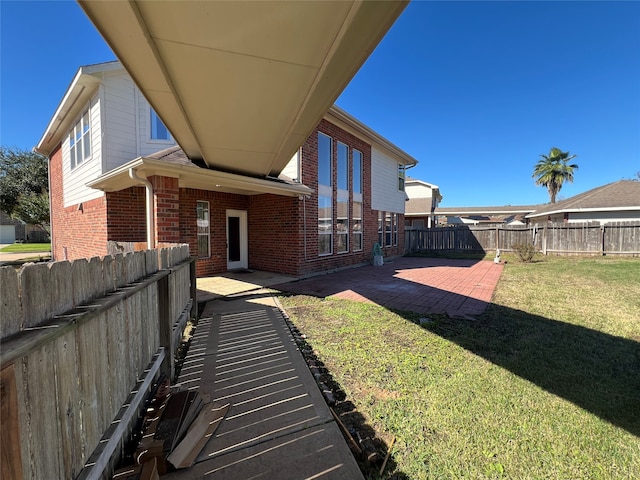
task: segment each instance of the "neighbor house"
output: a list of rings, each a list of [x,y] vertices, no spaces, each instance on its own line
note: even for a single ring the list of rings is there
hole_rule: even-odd
[[[197,260],[197,275],[204,276],[236,269],[251,268],[302,276],[368,262],[375,242],[382,244],[386,256],[402,255],[405,199],[404,170],[418,161],[336,106],[331,107],[279,175],[251,175],[230,162],[224,169],[207,166],[203,161],[193,160],[182,150],[119,61],[80,67],[35,149],[49,158],[52,255],[55,260],[107,255],[109,242],[137,243],[139,247],[151,247],[167,243],[188,243]],[[269,112],[263,112],[265,125],[269,122]]]
[[[601,224],[616,222],[640,221],[640,181],[626,180],[620,180],[590,190],[558,202],[542,206],[526,216],[527,220],[532,223],[559,222],[572,223],[597,222]]]
[[[434,212],[438,206],[443,197],[438,186],[427,182],[412,178],[407,177],[405,184],[406,193],[408,198],[405,208],[405,225],[409,227],[424,228],[429,228],[437,226],[437,217]]]
[[[483,224],[492,225],[519,225],[526,224],[526,216],[542,206],[540,205],[525,205],[517,206],[507,205],[505,206],[489,206],[467,207],[438,207],[435,212],[440,224],[445,225],[458,225],[462,224],[473,225]]]

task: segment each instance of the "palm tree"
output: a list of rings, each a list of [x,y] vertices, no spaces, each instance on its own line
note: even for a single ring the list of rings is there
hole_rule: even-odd
[[[564,152],[554,146],[550,151],[548,155],[541,154],[540,157],[542,157],[534,167],[534,172],[532,176],[535,180],[535,185],[544,186],[548,189],[551,204],[556,202],[556,197],[565,181],[573,182],[573,172],[578,169],[578,164],[568,164],[569,161],[576,157],[576,155],[570,155],[569,152]]]

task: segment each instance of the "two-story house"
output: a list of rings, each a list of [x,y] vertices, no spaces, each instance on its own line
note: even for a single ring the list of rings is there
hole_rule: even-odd
[[[418,161],[342,110],[332,106],[278,177],[251,176],[235,171],[232,163],[223,172],[187,158],[119,61],[80,67],[35,149],[50,159],[50,180],[52,256],[56,260],[106,255],[108,241],[138,242],[148,248],[167,243],[189,243],[193,255],[197,255],[197,273],[200,277],[237,269],[252,268],[300,276],[368,262],[374,243],[381,242],[387,256],[403,254],[404,196],[404,170]]]
[[[408,199],[405,210],[405,225],[409,227],[424,228],[429,228],[437,226],[437,216],[434,212],[438,206],[443,197],[438,186],[427,182],[412,178],[407,177],[405,185],[406,192]]]

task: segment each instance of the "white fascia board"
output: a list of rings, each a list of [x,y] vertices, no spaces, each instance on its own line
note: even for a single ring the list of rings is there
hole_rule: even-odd
[[[278,195],[291,196],[309,195],[313,193],[312,189],[302,184],[294,185],[268,180],[213,170],[204,169],[196,166],[173,164],[164,161],[139,157],[107,173],[88,183],[86,186],[106,191],[115,191],[137,185],[129,176],[128,171],[133,168],[142,177],[149,177],[155,175],[178,178],[182,187],[215,191],[229,189],[236,191],[242,191],[247,195],[263,193],[270,193]]]
[[[97,89],[101,81],[95,74],[122,68],[120,62],[110,62],[80,67],[76,73],[57,108],[47,126],[40,140],[34,149],[38,153],[48,156],[55,147],[60,143],[62,136],[66,131],[83,105],[88,102]]]
[[[640,206],[624,206],[622,207],[603,207],[581,208],[575,208],[561,209],[539,213],[535,213],[535,212],[525,216],[525,218],[533,218],[548,215],[567,213],[599,212],[631,211],[640,211]]]

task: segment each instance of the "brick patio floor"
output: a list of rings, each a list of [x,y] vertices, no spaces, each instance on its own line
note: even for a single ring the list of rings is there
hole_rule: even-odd
[[[490,302],[504,265],[487,261],[410,257],[398,257],[380,267],[364,266],[274,286],[283,291],[322,297],[333,297],[373,303],[386,307],[423,313],[446,314],[451,317],[467,317],[482,314]]]

